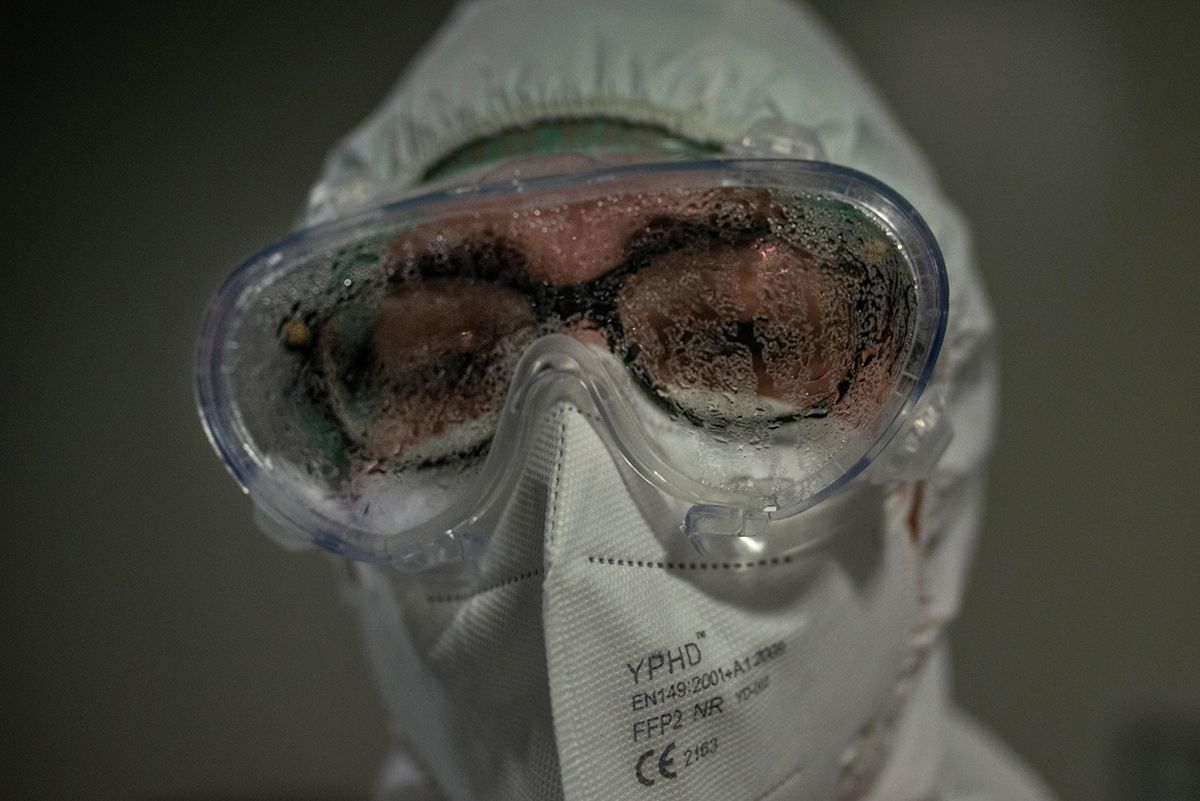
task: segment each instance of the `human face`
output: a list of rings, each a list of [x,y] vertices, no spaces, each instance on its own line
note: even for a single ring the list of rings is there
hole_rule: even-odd
[[[493,184],[414,197],[297,234],[266,250],[235,271],[209,310],[198,358],[198,398],[215,445],[258,501],[303,534],[354,539],[366,553],[394,553],[421,538],[438,536],[480,513],[475,502],[496,497],[525,449],[525,421],[564,400],[587,410],[638,476],[693,505],[784,516],[800,511],[864,469],[902,426],[931,371],[945,326],[945,273],[933,236],[902,198],[866,176],[822,163],[747,160],[613,167],[580,175]]]
[[[653,397],[696,421],[728,420],[745,415],[775,418],[862,417],[885,394],[907,335],[912,299],[897,271],[894,247],[882,233],[860,224],[853,242],[823,253],[793,233],[796,212],[764,190],[711,190],[609,195],[601,199],[514,210],[502,203],[484,204],[467,214],[395,235],[379,270],[386,287],[370,315],[333,313],[319,323],[314,358],[329,391],[330,405],[371,464],[444,459],[476,451],[486,434],[473,424],[497,415],[522,348],[545,333],[565,333],[618,355]],[[368,417],[352,415],[366,393],[374,396]],[[829,211],[814,207],[801,211],[811,215]]]

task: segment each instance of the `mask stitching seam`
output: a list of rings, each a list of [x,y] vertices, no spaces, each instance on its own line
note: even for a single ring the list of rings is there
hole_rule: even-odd
[[[791,556],[774,557],[753,561],[721,562],[691,562],[625,559],[600,556],[588,556],[587,560],[590,564],[636,568],[645,568],[665,570],[740,570],[788,565],[793,561]]]
[[[573,405],[569,407],[559,406],[557,410],[558,422],[557,440],[554,446],[558,457],[555,461],[549,495],[549,514],[544,531],[542,569],[547,575],[552,567],[551,562],[559,520],[559,506],[563,466],[565,461],[568,423],[567,408],[579,413]],[[559,734],[551,681],[551,642],[544,636],[543,649],[547,694],[551,711],[553,747],[550,752],[553,762],[554,777],[550,791],[556,795],[566,795],[566,780],[564,774],[564,753],[559,741]],[[549,608],[548,590],[543,583],[542,590],[542,603],[543,625]]]
[[[558,426],[556,450],[560,455],[554,466],[554,473],[549,493],[549,515],[545,532],[543,567],[547,572],[551,568],[550,559],[555,547],[555,536],[557,531],[558,513],[562,475],[562,464],[564,460],[561,456],[565,450],[567,422],[566,409],[561,407],[557,410],[558,420]]]

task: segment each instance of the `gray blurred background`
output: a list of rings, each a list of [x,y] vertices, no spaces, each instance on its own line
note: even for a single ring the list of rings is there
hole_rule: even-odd
[[[252,528],[250,509],[209,448],[191,406],[190,355],[203,304],[232,264],[290,227],[326,149],[373,107],[445,14],[443,3],[166,6],[118,11],[20,12],[7,19],[2,193],[7,287],[0,292],[1,529],[10,549],[2,564],[4,676],[0,686],[0,795],[6,798],[361,798],[381,758],[384,731],[349,616],[340,606],[326,557],[281,552]],[[1198,4],[917,2],[822,1],[817,3],[933,160],[947,189],[973,221],[985,277],[1003,326],[1004,407],[984,541],[955,641],[957,696],[1019,751],[1067,801],[1195,798],[1200,704],[1200,489],[1197,485],[1200,261]]]

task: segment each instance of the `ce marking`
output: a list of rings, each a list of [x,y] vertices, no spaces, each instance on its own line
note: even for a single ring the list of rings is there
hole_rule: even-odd
[[[657,774],[665,779],[677,779],[677,772],[673,769],[674,759],[670,756],[676,746],[674,741],[663,748],[657,762]],[[639,783],[647,787],[653,786],[658,778],[647,777],[645,773],[646,763],[655,757],[656,749],[650,749],[640,754],[635,767],[635,775]]]

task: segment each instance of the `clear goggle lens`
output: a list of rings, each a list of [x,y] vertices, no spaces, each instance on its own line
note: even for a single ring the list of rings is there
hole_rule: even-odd
[[[506,431],[505,407],[535,413],[517,397],[538,370],[528,364],[559,343],[580,356],[570,362],[609,429],[605,434],[640,473],[687,502],[723,505],[782,516],[810,506],[865,467],[903,423],[931,370],[945,325],[945,274],[936,245],[918,215],[893,191],[852,171],[811,162],[729,161],[633,167],[411,199],[285,239],[239,268],[214,300],[203,333],[197,365],[200,406],[213,441],[261,507],[297,535],[364,558],[396,559],[480,514],[463,500],[489,497],[479,483],[497,480],[520,443]]]

